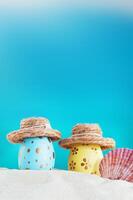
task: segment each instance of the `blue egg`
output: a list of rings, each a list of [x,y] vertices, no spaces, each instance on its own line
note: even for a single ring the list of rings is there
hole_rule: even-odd
[[[18,158],[19,169],[26,170],[24,169],[39,170],[52,170],[50,169],[54,168],[55,162],[55,154],[53,146],[51,139],[50,139],[46,137],[37,137],[35,138],[26,138],[21,145],[19,153],[19,160]]]

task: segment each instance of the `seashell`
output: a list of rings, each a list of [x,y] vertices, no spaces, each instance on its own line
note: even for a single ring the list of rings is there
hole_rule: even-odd
[[[110,152],[101,160],[99,168],[101,176],[105,178],[108,178],[114,180],[125,180],[131,182],[133,182],[133,150],[124,148],[119,148],[121,149],[117,149]]]

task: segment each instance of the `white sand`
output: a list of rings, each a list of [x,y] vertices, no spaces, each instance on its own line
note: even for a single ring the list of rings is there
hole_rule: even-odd
[[[133,183],[129,183],[125,181],[113,181],[101,178],[93,175],[76,173],[72,172],[55,170],[51,171],[34,171],[4,170],[0,170],[0,200],[133,200]]]

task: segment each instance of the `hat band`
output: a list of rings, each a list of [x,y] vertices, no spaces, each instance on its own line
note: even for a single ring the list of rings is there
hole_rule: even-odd
[[[49,125],[49,124],[45,125],[39,125],[27,126],[29,127],[22,126],[21,129],[35,128],[38,128],[36,129],[40,128],[47,129],[51,128]]]
[[[85,133],[81,134],[76,134],[72,135],[72,138],[79,138],[88,136],[93,137],[101,138],[101,135],[96,133]]]
[[[77,130],[72,132],[73,135],[82,134],[88,134],[86,133],[95,134],[102,135],[102,131],[94,130]]]

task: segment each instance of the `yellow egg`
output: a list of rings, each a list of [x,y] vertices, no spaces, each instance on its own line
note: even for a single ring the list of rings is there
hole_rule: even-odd
[[[103,157],[102,151],[100,146],[99,145],[91,144],[93,145],[81,144],[76,144],[78,145],[74,145],[70,150],[70,154],[68,162],[68,169],[74,171],[80,172],[93,174],[100,175],[99,170],[99,164],[100,162]]]

